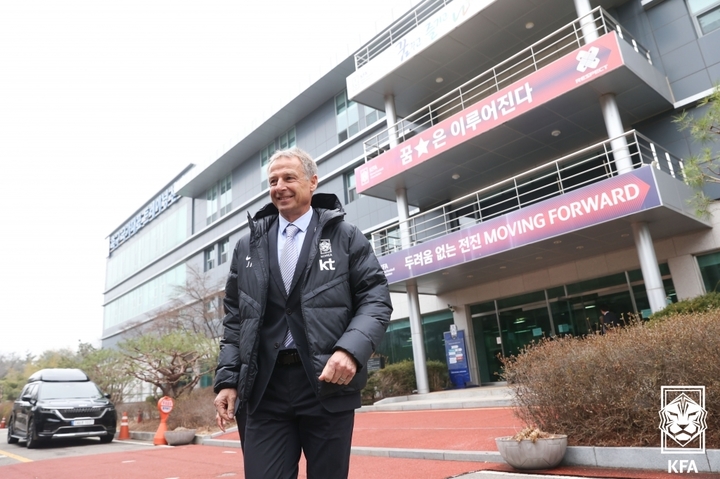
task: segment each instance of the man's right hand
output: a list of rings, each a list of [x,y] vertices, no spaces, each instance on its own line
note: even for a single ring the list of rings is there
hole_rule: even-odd
[[[233,388],[228,388],[220,390],[214,401],[214,405],[217,411],[216,418],[216,422],[219,428],[225,433],[225,427],[226,421],[228,422],[233,421],[235,404],[237,396],[237,391]]]

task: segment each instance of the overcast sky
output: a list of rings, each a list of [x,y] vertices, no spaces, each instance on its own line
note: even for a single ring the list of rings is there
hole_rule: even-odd
[[[201,2],[153,0],[115,2],[92,0],[0,1],[0,199],[3,212],[0,239],[0,354],[38,354],[49,349],[76,348],[80,340],[99,346],[102,329],[102,299],[109,234],[190,163],[203,164],[213,160],[237,142],[247,132],[415,4],[414,0],[213,1]]]

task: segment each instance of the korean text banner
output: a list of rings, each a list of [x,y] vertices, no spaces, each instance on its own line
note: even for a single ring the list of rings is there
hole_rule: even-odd
[[[661,202],[650,166],[646,166],[523,208],[507,214],[379,258],[381,264],[390,284],[395,283],[533,243],[660,206]]]
[[[554,99],[571,90],[623,65],[620,50],[615,32],[611,32],[582,48],[578,49],[490,96],[444,120],[355,169],[357,193],[362,193],[379,184],[464,142]]]

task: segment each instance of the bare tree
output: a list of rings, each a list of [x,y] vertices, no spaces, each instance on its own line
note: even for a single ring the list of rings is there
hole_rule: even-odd
[[[175,288],[175,297],[171,302],[156,313],[150,322],[136,327],[132,335],[118,344],[119,349],[125,360],[125,371],[134,378],[152,384],[161,390],[163,394],[175,398],[194,388],[202,376],[213,372],[219,349],[219,341],[222,330],[222,300],[224,293],[221,285],[193,266],[187,265],[188,273],[186,283]]]
[[[184,331],[176,331],[163,334],[144,334],[126,339],[119,344],[120,351],[125,357],[125,371],[136,379],[152,384],[161,390],[164,395],[176,398],[193,389],[197,384],[202,376],[211,372],[214,368],[212,360],[217,355],[213,342],[206,335]]]

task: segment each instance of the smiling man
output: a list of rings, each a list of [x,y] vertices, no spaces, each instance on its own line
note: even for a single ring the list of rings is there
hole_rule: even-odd
[[[308,479],[347,478],[355,411],[361,404],[360,394],[367,381],[366,363],[384,335],[392,310],[386,278],[369,243],[359,229],[343,220],[344,213],[337,196],[314,193],[318,185],[317,166],[307,153],[298,148],[275,152],[268,165],[271,202],[248,220],[250,233],[237,242],[226,286],[224,330],[215,381],[217,421],[220,428],[237,414],[243,448],[246,479],[296,479],[301,451],[306,456]]]

